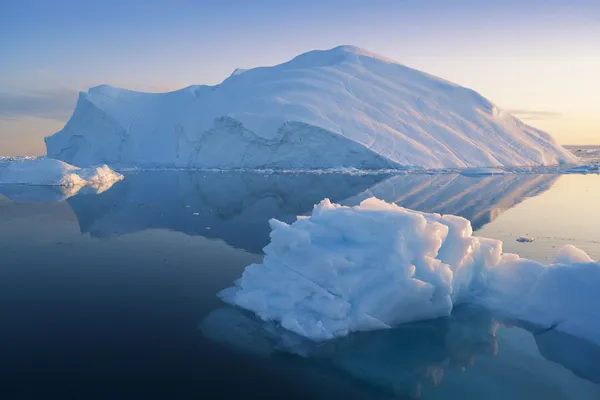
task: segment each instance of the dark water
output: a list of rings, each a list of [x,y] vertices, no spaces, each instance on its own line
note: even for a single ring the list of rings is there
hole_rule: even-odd
[[[290,336],[220,302],[215,294],[239,277],[247,264],[261,260],[261,248],[269,242],[267,219],[276,218],[290,222],[298,215],[309,213],[313,205],[325,197],[348,205],[373,195],[421,211],[459,214],[471,220],[480,234],[505,240],[505,249],[539,259],[552,258],[556,246],[569,243],[583,247],[594,259],[600,256],[600,243],[595,242],[593,231],[599,217],[589,208],[597,199],[598,176],[509,175],[478,178],[453,175],[361,176],[336,175],[280,175],[156,172],[131,175],[104,193],[66,193],[56,189],[0,185],[0,347],[0,399],[186,399],[190,398],[357,399],[419,398],[432,399],[600,399],[600,351],[588,343],[554,332],[540,334],[478,309],[458,308],[450,318],[407,325],[394,330],[359,334],[317,346]],[[522,245],[513,240],[524,233],[539,235],[535,243]],[[561,203],[566,207],[549,230],[547,222]]]

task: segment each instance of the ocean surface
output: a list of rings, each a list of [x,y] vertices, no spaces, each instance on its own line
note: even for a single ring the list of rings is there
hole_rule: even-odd
[[[82,191],[75,195],[58,188],[0,184],[0,399],[393,399],[600,399],[600,348],[556,331],[538,332],[478,308],[458,307],[449,318],[404,325],[393,330],[363,333],[322,344],[296,343],[282,349],[285,332],[266,332],[253,316],[222,303],[215,294],[241,276],[244,266],[262,260],[262,248],[269,242],[269,218],[292,222],[296,216],[306,214],[323,198],[352,206],[371,196],[421,211],[461,215],[472,222],[476,235],[504,240],[504,250],[548,263],[560,247],[570,243],[586,251],[593,259],[600,259],[600,175],[513,174],[477,177],[447,174],[386,175],[213,173],[199,172],[142,172],[130,175],[101,194]],[[531,244],[515,241],[522,234],[536,238]]]

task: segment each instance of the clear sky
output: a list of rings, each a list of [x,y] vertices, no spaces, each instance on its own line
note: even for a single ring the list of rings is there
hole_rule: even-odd
[[[308,50],[330,48],[342,44],[356,45],[413,67],[476,90],[504,109],[508,109],[528,123],[551,133],[563,144],[600,144],[600,24],[600,0],[209,0],[111,0],[93,1],[71,0],[0,0],[0,155],[32,155],[45,153],[43,137],[61,129],[73,110],[77,92],[102,83],[147,91],[167,91],[194,84],[215,84],[227,77],[234,69],[277,64]]]

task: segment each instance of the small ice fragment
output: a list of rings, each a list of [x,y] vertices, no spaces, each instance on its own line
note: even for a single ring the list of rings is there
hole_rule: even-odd
[[[516,240],[517,242],[526,243],[530,243],[535,241],[535,239],[536,238],[525,235],[523,236],[519,236]]]
[[[194,216],[198,216],[200,214],[198,212],[194,212],[193,214]]]

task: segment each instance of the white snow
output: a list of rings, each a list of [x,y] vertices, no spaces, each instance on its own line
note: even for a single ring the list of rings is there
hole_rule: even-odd
[[[526,125],[475,92],[352,46],[341,46],[330,50],[305,53],[284,64],[235,72],[221,84],[214,86],[192,86],[169,93],[143,93],[106,86],[95,87],[80,95],[73,115],[62,131],[46,139],[48,156],[81,166],[107,164],[121,168],[130,167],[152,168],[163,167],[232,169],[236,168],[323,169],[339,168],[380,169],[404,167],[455,168],[530,166],[577,163],[577,157],[557,144],[549,134]]]
[[[21,184],[51,186],[80,187],[80,186],[89,185],[100,187],[100,193],[105,187],[109,187],[116,181],[123,179],[122,175],[112,170],[108,166],[104,165],[99,167],[81,168],[71,165],[59,160],[41,158],[36,159],[21,159],[8,162],[0,166],[0,184]]]
[[[466,302],[486,306],[502,314],[600,343],[600,309],[592,305],[600,300],[600,263],[595,263],[583,252],[571,246],[562,249],[553,264],[545,265],[510,254],[502,254],[502,241],[473,236],[469,221],[458,216],[421,213],[371,198],[354,207],[339,206],[325,199],[315,207],[310,217],[300,217],[291,225],[271,219],[271,243],[265,247],[264,263],[249,265],[235,285],[220,292],[219,296],[225,301],[252,311],[265,321],[275,321],[288,330],[317,341],[330,339],[353,332],[388,328],[405,322],[448,316],[455,304]]]

